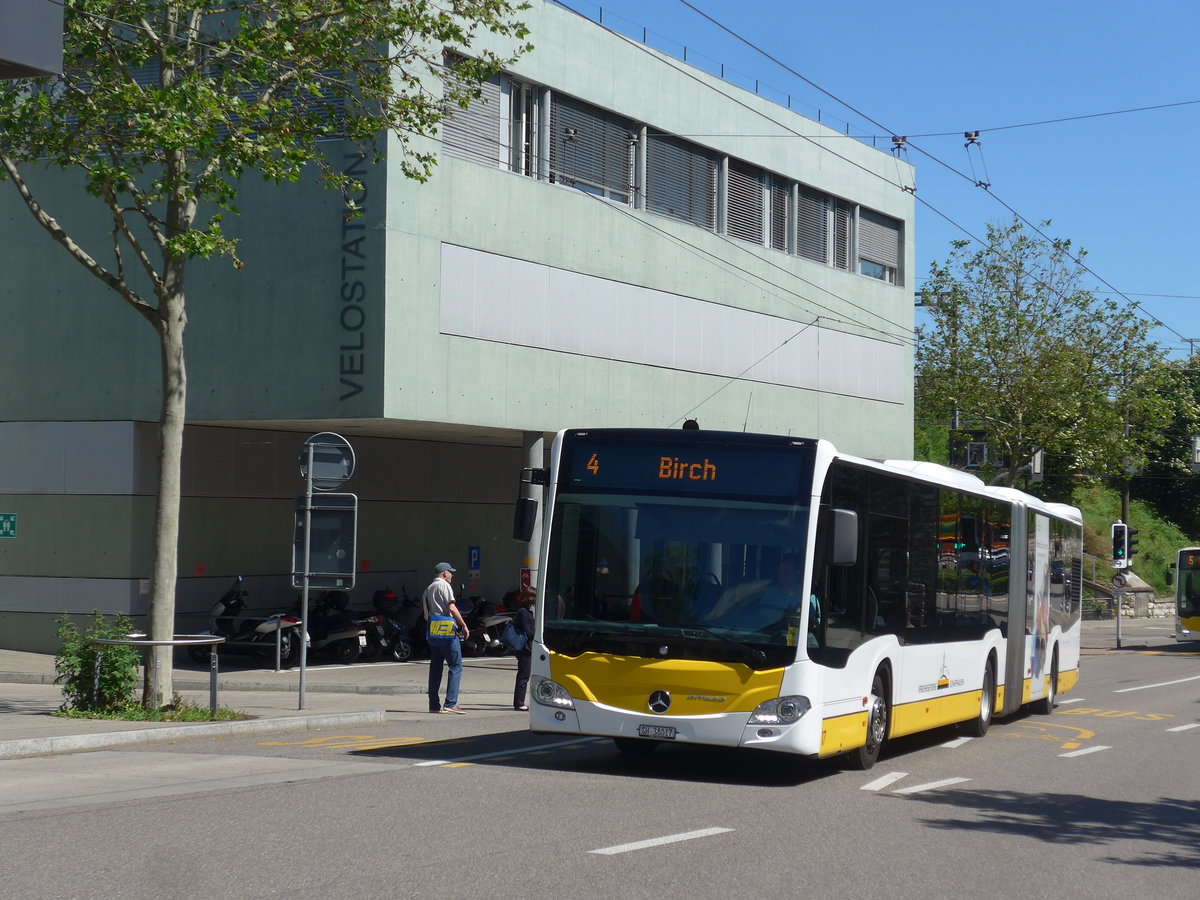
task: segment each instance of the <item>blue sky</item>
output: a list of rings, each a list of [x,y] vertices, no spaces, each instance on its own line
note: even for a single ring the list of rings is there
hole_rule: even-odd
[[[890,148],[892,134],[909,136],[908,160],[917,166],[917,289],[932,261],[946,259],[953,239],[984,236],[986,224],[1010,222],[1012,215],[995,197],[1035,224],[1052,221],[1046,233],[1088,250],[1089,288],[1106,292],[1112,287],[1141,306],[1130,313],[1159,321],[1151,334],[1171,356],[1187,355],[1192,338],[1200,351],[1200,249],[1197,232],[1200,210],[1196,157],[1200,154],[1200,101],[1198,50],[1200,4],[1192,0],[1145,0],[1141,2],[1057,0],[968,3],[926,0],[906,4],[860,0],[853,4],[798,2],[791,0],[687,0],[698,9],[804,78],[800,78],[716,26],[678,0],[564,0],[563,4],[595,20],[603,6],[604,25],[639,37],[646,28],[648,44],[678,56],[686,45],[689,59],[710,70],[723,63],[729,80],[780,100],[790,96],[793,109],[855,135],[879,135],[878,147]],[[963,132],[979,130],[979,147],[966,150]],[[1095,115],[1143,107],[1164,108],[1102,116]],[[1082,116],[1094,117],[1050,124],[1029,124]],[[991,196],[972,181],[989,181]]]

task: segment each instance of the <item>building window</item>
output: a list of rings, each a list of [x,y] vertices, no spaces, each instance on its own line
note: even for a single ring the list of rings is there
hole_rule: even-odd
[[[822,263],[828,262],[828,243],[829,237],[828,204],[829,199],[824,195],[805,187],[801,187],[799,195],[797,253],[803,257]]]
[[[898,221],[866,209],[860,209],[859,218],[859,269],[863,275],[885,281],[891,284],[897,283],[897,272],[899,268],[900,240],[901,229]]]
[[[764,241],[765,208],[764,195],[765,173],[731,158],[728,166],[727,209],[726,230],[729,235],[762,245]]]
[[[481,97],[472,98],[465,109],[455,106],[451,107],[449,114],[442,124],[442,136],[443,148],[448,155],[494,166],[507,165],[508,116],[502,100],[502,89],[500,76],[495,76],[481,85]]]
[[[715,154],[691,143],[666,135],[651,135],[647,141],[646,208],[651,211],[693,224],[711,231],[715,230],[718,158]]]
[[[535,87],[511,80],[509,87],[509,96],[511,113],[510,122],[511,137],[509,144],[510,156],[509,167],[512,172],[536,179],[539,175],[538,154],[539,111],[539,91]]]
[[[579,188],[591,193],[628,204],[632,197],[633,167],[638,140],[638,130],[632,122],[574,99],[556,94],[551,101],[550,177],[552,181]]]
[[[789,201],[791,193],[791,182],[776,176],[770,176],[768,188],[769,206],[769,230],[770,240],[769,244],[772,249],[790,252],[789,235],[791,228],[791,220],[789,216]]]

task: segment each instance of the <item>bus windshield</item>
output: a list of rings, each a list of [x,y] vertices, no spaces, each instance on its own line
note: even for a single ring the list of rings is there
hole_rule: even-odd
[[[758,669],[785,665],[795,660],[803,602],[804,558],[809,511],[807,504],[634,494],[558,494],[543,587],[543,637],[549,649],[569,655],[597,651],[629,655],[741,662]]]
[[[1178,571],[1178,585],[1176,591],[1177,608],[1175,613],[1182,618],[1200,616],[1200,551],[1188,550],[1179,552],[1177,565]]]

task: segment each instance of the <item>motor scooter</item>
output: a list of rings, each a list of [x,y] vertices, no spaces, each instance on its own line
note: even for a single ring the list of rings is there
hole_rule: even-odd
[[[412,650],[412,658],[429,658],[429,652],[426,625],[422,610],[420,597],[409,597],[406,590],[402,585],[400,604],[396,614],[395,621],[404,632],[408,643]]]
[[[248,592],[244,587],[244,577],[239,575],[210,610],[211,630],[205,634],[226,638],[218,651],[253,655],[267,662],[274,662],[278,638],[279,662],[281,668],[289,668],[299,663],[301,650],[300,618],[286,614],[278,614],[266,617],[253,617],[239,618],[245,609]],[[188,655],[194,662],[208,664],[211,654],[210,646],[188,646]]]
[[[499,609],[494,602],[488,601],[481,597],[461,598],[457,604],[470,632],[469,636],[462,641],[462,652],[465,657],[477,657],[487,655],[501,656],[509,652],[509,648],[499,639],[505,626],[515,616],[515,612]]]
[[[360,655],[360,661],[373,662],[382,659],[395,662],[405,662],[412,658],[414,650],[407,631],[394,617],[399,599],[395,592],[387,588],[375,592],[372,599],[375,614],[357,620],[366,630],[367,642]]]
[[[308,641],[309,651],[314,654],[322,654],[339,663],[348,664],[356,662],[367,643],[367,631],[363,626],[355,622],[352,614],[348,611],[349,595],[346,591],[332,590],[324,593],[310,611],[308,626]],[[298,613],[301,602],[298,598],[294,610]]]

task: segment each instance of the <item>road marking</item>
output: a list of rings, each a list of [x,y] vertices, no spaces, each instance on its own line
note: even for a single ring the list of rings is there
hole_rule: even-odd
[[[515,751],[507,750],[478,754],[451,759],[431,760],[414,763],[414,767],[423,767],[446,766],[465,763],[481,759],[490,759],[506,755],[510,755]],[[568,740],[544,745],[520,751],[527,755],[531,753],[543,752],[551,749],[574,745],[580,745],[604,740],[600,738],[575,738]]]
[[[694,839],[730,832],[734,829],[720,827],[714,827],[672,835],[587,851],[593,854],[612,855]]]
[[[1182,732],[1200,727],[1200,723],[1192,723],[1167,729],[1167,732]]]
[[[875,791],[881,790],[895,782],[907,777],[908,773],[904,772],[892,772],[861,787],[860,790]]]
[[[1063,758],[1078,757],[1113,748],[1109,746],[1098,745],[1087,748],[1065,753],[1059,754],[1059,757]]]
[[[942,780],[914,786],[897,790],[893,793],[907,795],[929,790],[933,790],[952,785],[966,782],[972,779],[967,778],[949,778]]]
[[[1114,693],[1123,693],[1132,692],[1190,682],[1200,680],[1200,675],[1190,677],[1166,682],[1151,684],[1130,688],[1115,690]]]
[[[954,749],[962,746],[974,739],[970,737],[961,737],[942,744],[941,747],[949,749]]]
[[[1076,703],[1085,702],[1085,698],[1069,698],[1071,699],[1056,700],[1057,705],[1063,706]]]

